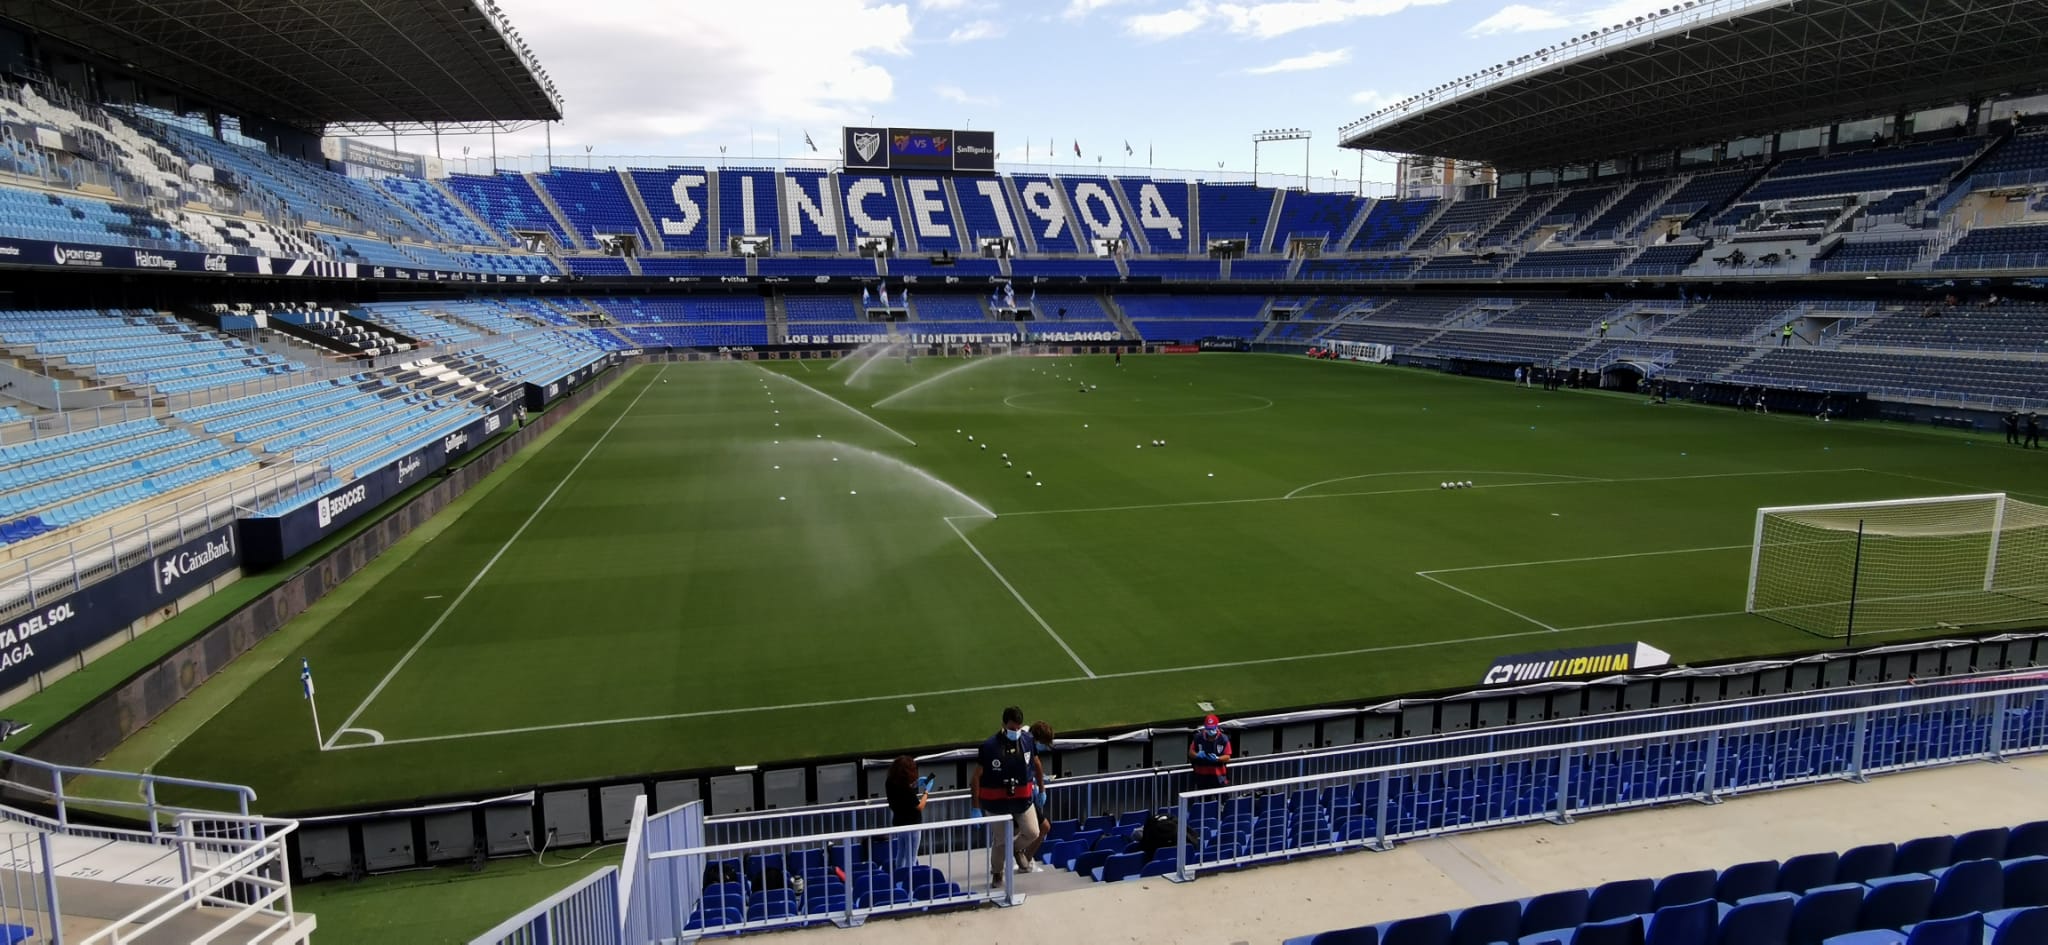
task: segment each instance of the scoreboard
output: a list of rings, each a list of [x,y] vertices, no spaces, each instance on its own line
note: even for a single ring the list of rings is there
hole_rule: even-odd
[[[887,170],[935,173],[994,173],[996,155],[993,131],[912,128],[856,127],[843,128],[844,160],[847,169]]]

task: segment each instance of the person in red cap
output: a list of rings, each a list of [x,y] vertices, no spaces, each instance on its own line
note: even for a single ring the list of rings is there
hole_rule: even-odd
[[[1190,739],[1188,756],[1192,766],[1191,789],[1224,788],[1228,783],[1227,765],[1232,753],[1230,737],[1221,731],[1218,717],[1212,714],[1205,717],[1203,724]]]

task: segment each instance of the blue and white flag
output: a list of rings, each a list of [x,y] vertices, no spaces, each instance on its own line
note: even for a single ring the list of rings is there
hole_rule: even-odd
[[[315,695],[315,687],[310,668],[310,660],[302,658],[301,679],[302,683],[303,697],[309,700]]]
[[[871,294],[868,287],[864,286],[862,288],[862,300],[864,305],[867,305],[871,303]]]

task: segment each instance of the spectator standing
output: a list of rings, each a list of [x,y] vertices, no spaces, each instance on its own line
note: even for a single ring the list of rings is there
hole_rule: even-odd
[[[1782,327],[1780,335],[1780,347],[1785,347],[1789,345],[1793,336],[1793,323],[1787,322]]]
[[[2003,419],[2003,424],[2006,436],[2006,442],[2010,445],[2021,445],[2020,430],[2021,417],[2016,409],[2007,414]]]
[[[928,800],[928,793],[920,782],[918,767],[914,758],[904,754],[893,760],[885,784],[885,796],[892,816],[891,827],[917,826],[922,823],[922,814]],[[891,869],[899,869],[916,864],[920,834],[913,832],[893,836],[891,843]]]
[[[1025,730],[1022,709],[1011,705],[1003,711],[1001,728],[981,744],[974,773],[975,807],[989,817],[1009,817],[1015,825],[1013,854],[1021,871],[1029,871],[1032,865],[1024,853],[1037,842],[1037,813],[1032,801],[1036,785],[1032,775],[1036,752],[1035,743]],[[992,827],[988,832],[991,844],[991,885],[1000,885],[1006,869],[1002,849],[1003,831]]]
[[[2026,436],[2024,447],[2040,448],[2041,426],[2038,412],[2030,412],[2027,416],[2025,424]]]
[[[1195,790],[1228,786],[1228,763],[1232,755],[1232,746],[1228,735],[1221,731],[1218,717],[1212,714],[1205,717],[1202,727],[1195,732],[1189,743],[1188,756],[1192,766],[1191,785]]]

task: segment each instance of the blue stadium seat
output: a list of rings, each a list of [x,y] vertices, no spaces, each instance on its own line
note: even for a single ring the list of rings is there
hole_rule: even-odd
[[[1787,891],[1750,898],[1734,905],[1721,905],[1719,927],[1713,940],[1714,945],[1789,945],[1793,915],[1799,896]]]
[[[1860,930],[1897,929],[1927,919],[1937,886],[1935,878],[1921,874],[1908,874],[1892,877],[1881,877],[1867,884],[1867,892],[1860,910],[1857,925]]]
[[[1933,870],[1950,865],[1953,861],[1954,838],[1950,836],[1933,836],[1915,839],[1900,845],[1892,866],[1892,874],[1921,873],[1931,874]]]
[[[1841,858],[1839,854],[1830,851],[1795,856],[1786,860],[1780,868],[1777,883],[1777,891],[1802,893],[1810,889],[1832,884],[1838,881],[1838,869]]]
[[[1573,928],[1584,922],[1590,903],[1589,893],[1582,888],[1539,895],[1523,902],[1523,912],[1520,930],[1521,936]]]
[[[1507,901],[1472,907],[1455,913],[1449,940],[1450,945],[1492,945],[1497,942],[1514,941],[1518,936],[1521,913],[1518,903]]]
[[[1130,852],[1110,856],[1094,874],[1094,878],[1103,882],[1117,882],[1137,875],[1146,865],[1146,855],[1142,852]]]
[[[1585,923],[1570,929],[1554,931],[1525,936],[1519,940],[1519,945],[1646,945],[1642,916],[1631,915],[1594,923]]]
[[[1861,884],[1846,883],[1807,891],[1795,904],[1787,937],[1790,945],[1819,945],[1828,938],[1857,930],[1859,917],[1866,890]]]
[[[1594,889],[1590,895],[1586,922],[1599,922],[1617,917],[1651,912],[1655,885],[1652,880],[1645,878],[1608,882]]]
[[[1896,854],[1896,847],[1894,843],[1887,842],[1856,847],[1841,856],[1836,872],[1836,883],[1862,883],[1880,876],[1891,875]]]
[[[2035,821],[2013,828],[2009,835],[2005,854],[2007,858],[2018,858],[2036,856],[2048,856],[2048,821]]]
[[[1984,921],[1988,932],[1987,945],[2027,945],[2031,943],[2048,942],[2048,907],[2035,906],[2025,908],[2001,910],[1985,916]]]
[[[1721,871],[1717,879],[1713,898],[1723,903],[1734,903],[1743,899],[1776,891],[1780,865],[1775,859],[1738,864]]]
[[[1706,869],[1671,874],[1658,880],[1652,902],[1652,910],[1707,899],[1715,898],[1714,892],[1718,874],[1714,870]]]
[[[2004,878],[2003,898],[2006,909],[2048,906],[2048,857],[2030,856],[2002,862]]]
[[[1289,945],[1380,945],[1379,932],[1373,925],[1354,928],[1328,931],[1304,938],[1289,940]]]
[[[1961,862],[1938,871],[1936,892],[1929,908],[1929,917],[1944,918],[1971,912],[1990,912],[2003,908],[2004,873],[1998,860],[1980,859]]]
[[[1951,852],[1952,862],[1959,863],[1971,860],[2002,860],[2007,858],[2006,848],[2011,830],[2007,828],[1988,828],[1968,832],[1958,836]]]
[[[1718,905],[1710,899],[1697,902],[1666,907],[1656,911],[1649,919],[1645,937],[1645,945],[1711,945],[1719,920]]]
[[[1400,920],[1384,925],[1380,931],[1380,945],[1443,945],[1448,941],[1452,931],[1452,920],[1449,914],[1438,913]]]
[[[1823,945],[1935,945],[1979,945],[1984,936],[1984,921],[1980,914],[1970,913],[1965,915],[1913,924],[1907,932],[1891,929],[1866,930],[1830,938]]]

